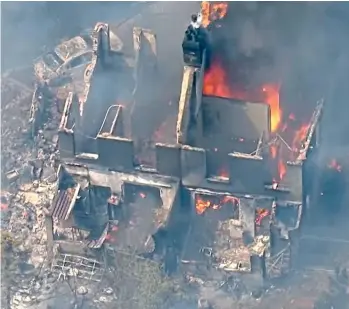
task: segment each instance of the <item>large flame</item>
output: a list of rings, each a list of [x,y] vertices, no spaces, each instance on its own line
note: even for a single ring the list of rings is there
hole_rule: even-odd
[[[228,83],[226,73],[221,63],[218,59],[215,59],[209,69],[205,72],[204,76],[203,89],[203,94],[209,96],[216,96],[226,98],[233,98],[239,95],[238,93],[234,95]]]
[[[279,181],[281,181],[284,177],[285,176],[287,171],[286,164],[282,158],[279,158],[278,163],[278,171]]]
[[[299,129],[294,132],[294,134],[292,144],[292,149],[294,152],[298,152],[299,151],[302,144],[305,140],[310,127],[310,124],[303,124]]]
[[[284,119],[280,103],[280,83],[267,83],[258,87],[260,89],[247,90],[243,87],[231,83],[226,67],[220,58],[215,55],[211,62],[209,69],[205,72],[203,84],[203,94],[207,96],[214,96],[253,102],[264,102],[269,105],[271,114],[270,121],[270,130],[274,137],[282,135],[283,143],[288,145],[276,146],[272,145],[270,149],[271,157],[275,160],[278,170],[277,182],[283,179],[286,174],[287,168],[286,161],[295,159],[304,141],[309,130],[309,124],[301,124],[297,130],[295,126],[297,120],[294,114],[291,114],[288,119]],[[213,21],[224,18],[227,14],[228,2],[212,2],[204,1],[201,3],[202,23],[206,28]]]
[[[226,15],[228,7],[228,3],[226,2],[216,2],[202,1],[201,4],[202,24],[206,28],[211,22],[216,20],[221,19]]]
[[[276,132],[280,125],[282,118],[282,111],[280,107],[279,92],[279,85],[275,84],[266,84],[261,87],[261,89],[257,89],[254,93],[247,92],[243,89],[239,90],[234,89],[229,83],[226,72],[223,67],[222,62],[218,59],[213,59],[213,62],[209,69],[205,72],[203,86],[203,94],[209,96],[215,96],[225,98],[244,100],[250,100],[263,101],[270,106],[271,116],[271,131]]]
[[[265,84],[259,89],[249,92],[243,89],[239,90],[233,88],[230,84],[225,70],[220,60],[216,58],[213,61],[209,69],[205,72],[203,86],[203,94],[209,96],[215,96],[225,98],[235,99],[247,101],[262,101],[269,105],[271,116],[270,129],[272,133],[276,133],[281,126],[282,120],[282,111],[280,107],[280,99],[279,92],[280,86],[277,84]],[[278,171],[279,181],[286,175],[286,163],[279,157],[277,161]],[[271,155],[273,159],[277,159],[278,155],[278,148],[274,146],[271,146]],[[297,142],[299,140],[298,136],[303,136],[300,131],[296,138]],[[298,144],[298,142],[294,144]]]
[[[278,129],[280,125],[282,118],[282,111],[280,107],[279,90],[279,85],[275,84],[268,84],[263,86],[262,90],[265,96],[264,101],[269,105],[271,113],[271,132],[276,132]]]
[[[196,213],[200,215],[202,215],[206,210],[210,208],[216,210],[220,209],[222,207],[227,204],[232,204],[233,206],[237,206],[240,202],[238,198],[231,196],[226,196],[220,197],[218,201],[217,202],[213,202],[209,197],[206,197],[202,195],[196,195],[195,198],[195,203]]]

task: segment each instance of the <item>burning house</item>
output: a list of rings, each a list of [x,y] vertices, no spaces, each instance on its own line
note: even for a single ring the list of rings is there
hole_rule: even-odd
[[[71,92],[67,98],[59,130],[59,149],[62,163],[59,169],[56,197],[46,218],[49,247],[54,267],[64,267],[66,263],[80,263],[77,259],[83,259],[89,270],[104,261],[105,248],[132,249],[139,254],[151,255],[163,252],[162,239],[166,248],[169,239],[178,237],[178,222],[184,223],[179,214],[185,212],[185,231],[181,259],[184,264],[205,263],[229,273],[256,273],[263,277],[276,277],[288,272],[297,247],[302,218],[311,197],[307,190],[308,158],[318,145],[318,123],[322,110],[322,102],[317,104],[306,125],[299,124],[294,114],[284,115],[279,84],[267,82],[254,87],[238,89],[227,79],[227,67],[223,65],[215,47],[215,35],[222,27],[227,14],[227,4],[219,3],[211,4],[204,2],[199,27],[186,32],[182,47],[184,64],[181,89],[169,89],[171,100],[179,99],[175,117],[170,118],[174,104],[164,104],[168,100],[161,90],[168,86],[160,70],[169,71],[157,62],[165,54],[157,53],[157,40],[152,31],[141,28],[133,28],[133,55],[122,49],[115,52],[110,50],[109,24],[97,23],[93,33],[93,58],[84,75],[85,91],[81,94]],[[167,115],[160,121],[154,116],[158,110]],[[166,138],[158,139],[159,131],[171,132]],[[183,66],[179,61],[176,69]]]
[[[185,54],[195,55],[194,49],[186,48],[187,44],[183,44],[184,59],[185,63],[176,132],[181,151],[181,164],[183,191],[183,197],[192,210],[192,221],[182,259],[187,264],[200,260],[207,260],[218,268],[233,272],[259,273],[263,276],[274,277],[287,273],[297,249],[302,217],[311,197],[307,186],[310,180],[306,178],[311,167],[307,163],[307,159],[317,147],[319,134],[318,122],[322,111],[322,102],[318,102],[312,115],[306,125],[297,126],[295,115],[291,113],[287,119],[284,115],[280,93],[280,85],[276,83],[262,83],[240,87],[229,81],[227,67],[223,65],[217,51],[213,50],[208,68],[207,61],[203,60],[200,67],[187,59],[194,59]],[[228,11],[228,5],[224,3],[212,3],[204,2],[202,8],[204,28],[209,26],[214,45],[214,34],[219,37],[224,27],[224,19]],[[204,48],[202,54],[195,59],[204,59],[207,55]],[[196,48],[198,54],[201,48]]]

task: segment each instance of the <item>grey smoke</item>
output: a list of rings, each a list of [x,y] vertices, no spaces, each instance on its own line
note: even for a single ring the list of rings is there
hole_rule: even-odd
[[[307,115],[308,121],[318,99],[325,98],[326,102],[325,115],[323,121],[323,133],[324,143],[336,144],[349,143],[349,138],[344,139],[344,135],[348,136],[349,126],[344,115],[349,114],[349,105],[347,101],[349,90],[347,83],[349,76],[349,60],[347,56],[349,49],[349,43],[347,39],[349,32],[349,3],[289,2],[260,2],[256,4],[249,2],[242,3],[230,2],[226,18],[222,21],[223,27],[219,28],[219,38],[224,37],[228,38],[224,44],[219,40],[217,51],[230,69],[232,82],[240,79],[236,75],[236,59],[234,66],[230,65],[238,54],[247,57],[253,56],[262,49],[272,56],[272,63],[257,63],[248,81],[282,82],[281,97],[281,104],[286,115],[292,112],[300,117]]]
[[[58,2],[54,1],[30,2],[20,2],[12,1],[10,2],[1,2],[1,55],[2,71],[15,67],[30,65],[32,61],[35,57],[39,56],[44,46],[51,47],[59,41],[65,38],[75,35],[80,31],[87,28],[92,28],[96,22],[101,21],[108,22],[116,24],[125,18],[130,17],[139,12],[140,8],[148,3],[140,3],[135,1],[127,2],[120,1],[114,2]]]

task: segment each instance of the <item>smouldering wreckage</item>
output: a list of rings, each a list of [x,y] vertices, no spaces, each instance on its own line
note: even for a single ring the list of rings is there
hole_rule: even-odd
[[[274,278],[288,273],[296,255],[303,216],[309,205],[310,196],[307,190],[309,165],[307,160],[318,147],[319,123],[322,111],[322,101],[317,105],[307,124],[296,127],[295,115],[284,116],[280,104],[278,83],[262,85],[252,99],[249,93],[235,92],[226,82],[224,68],[211,50],[210,27],[215,27],[225,15],[226,4],[202,4],[202,38],[187,32],[182,44],[184,65],[177,113],[172,125],[161,125],[175,138],[168,142],[157,142],[156,136],[162,133],[145,120],[146,110],[154,111],[147,105],[157,100],[163,109],[163,89],[168,86],[148,77],[158,75],[158,70],[167,70],[159,65],[156,35],[149,29],[133,28],[132,52],[125,51],[122,40],[117,39],[119,46],[116,50],[111,48],[109,24],[98,23],[92,32],[92,58],[82,75],[72,83],[52,86],[47,79],[39,79],[34,93],[30,120],[32,137],[40,131],[46,100],[54,101],[61,116],[58,132],[59,165],[56,175],[58,180],[54,187],[54,198],[45,215],[48,254],[53,270],[59,274],[75,269],[78,277],[101,282],[109,258],[117,251],[132,250],[140,255],[153,258],[166,256],[167,249],[175,246],[180,255],[181,267],[191,270],[193,265],[205,265],[228,274],[256,275],[262,278]]]
[[[133,33],[135,52],[134,61],[126,61],[122,52],[113,52],[110,47],[110,30],[108,24],[98,23],[93,32],[93,57],[84,74],[84,87],[82,92],[69,92],[65,103],[58,134],[58,145],[61,163],[57,173],[58,180],[55,197],[45,219],[49,254],[54,270],[62,271],[69,266],[79,267],[79,276],[99,281],[105,265],[105,257],[112,255],[113,250],[124,250],[131,247],[139,254],[150,256],[163,253],[178,233],[177,221],[183,222],[181,214],[185,213],[185,226],[189,227],[180,250],[181,262],[184,268],[197,264],[210,265],[227,273],[257,274],[262,278],[276,278],[288,272],[296,255],[303,214],[309,204],[307,189],[307,159],[318,146],[318,125],[322,110],[322,101],[318,104],[308,124],[298,129],[292,127],[292,115],[285,123],[280,105],[278,84],[266,84],[261,87],[258,101],[246,99],[244,94],[236,93],[225,84],[223,68],[218,60],[211,55],[209,34],[204,27],[224,17],[224,5],[217,10],[204,4],[202,25],[199,29],[207,39],[186,34],[183,44],[183,57],[185,62],[175,131],[176,139],[173,143],[142,143],[137,135],[137,113],[144,108],[144,91],[156,101],[159,88],[146,78],[157,71],[156,36],[149,30],[135,28]],[[139,153],[147,152],[147,147],[153,148],[152,167],[146,166],[139,158]],[[124,87],[122,80],[132,80],[131,85]],[[214,15],[208,10],[216,10]]]

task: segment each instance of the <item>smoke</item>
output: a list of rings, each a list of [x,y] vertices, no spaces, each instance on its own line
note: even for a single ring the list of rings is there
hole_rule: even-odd
[[[227,14],[224,19],[220,21],[222,27],[214,28],[213,36],[215,44],[215,52],[220,58],[229,73],[229,80],[231,84],[237,83],[242,80],[250,85],[259,85],[265,83],[281,83],[280,98],[283,114],[286,118],[291,113],[303,123],[309,121],[317,102],[325,98],[325,106],[320,125],[321,145],[319,152],[313,159],[317,170],[326,167],[330,158],[344,159],[349,157],[348,147],[349,143],[349,124],[345,118],[349,113],[349,106],[348,102],[349,90],[347,86],[349,78],[349,60],[347,56],[349,49],[349,44],[346,38],[349,33],[348,23],[349,7],[348,3],[276,2],[262,2],[254,3],[230,2]]]
[[[312,196],[311,214],[315,215],[312,220],[312,227],[306,226],[302,232],[318,235],[344,235],[348,235],[339,212],[348,212],[347,203],[349,192],[347,175],[349,152],[349,125],[348,121],[349,109],[349,60],[348,56],[349,44],[347,39],[349,32],[348,22],[349,10],[349,3],[281,2],[230,2],[228,11],[219,28],[214,28],[213,39],[215,43],[215,50],[229,75],[229,80],[231,84],[241,80],[246,80],[253,85],[262,83],[281,82],[280,103],[285,115],[294,112],[296,119],[309,120],[318,100],[325,98],[325,106],[320,124],[320,147],[318,152],[309,159],[314,167],[311,184]],[[333,249],[333,242],[316,242],[314,247],[327,249],[337,255],[348,256],[348,249]],[[332,158],[343,162],[342,174],[327,167]],[[333,259],[314,253],[310,258],[313,265],[323,258],[333,263]],[[248,66],[248,72],[238,68],[251,62],[254,58],[254,63]],[[303,259],[309,253],[303,251]],[[331,224],[337,225],[332,229]]]
[[[349,105],[340,103],[346,96],[347,89],[342,80],[346,79],[348,63],[348,57],[342,57],[349,49],[347,41],[348,30],[345,12],[349,13],[348,5],[337,3],[285,3],[265,2],[251,3],[231,2],[225,19],[221,22],[223,26],[215,30],[214,36],[219,46],[216,51],[229,69],[231,82],[233,83],[242,79],[238,74],[240,65],[248,68],[248,81],[252,84],[272,82],[281,82],[281,103],[287,115],[290,111],[298,113],[301,118],[305,114],[309,119],[318,99],[326,98],[327,104],[326,112],[332,117],[326,117],[325,125],[330,128],[323,131],[334,131],[328,118],[333,119],[337,115],[349,110]],[[337,125],[335,131],[340,132],[345,129]],[[329,138],[338,134],[334,132],[323,137]],[[248,64],[254,58],[252,65]],[[247,73],[242,69],[242,75]]]
[[[124,2],[120,1],[116,2],[61,2],[44,1],[40,2],[1,2],[1,53],[2,71],[15,67],[31,65],[34,58],[40,55],[44,46],[51,48],[58,42],[66,38],[76,35],[80,31],[87,28],[92,28],[96,22],[100,21],[117,23],[126,18],[130,17],[139,12],[141,6],[147,5],[136,2]]]

